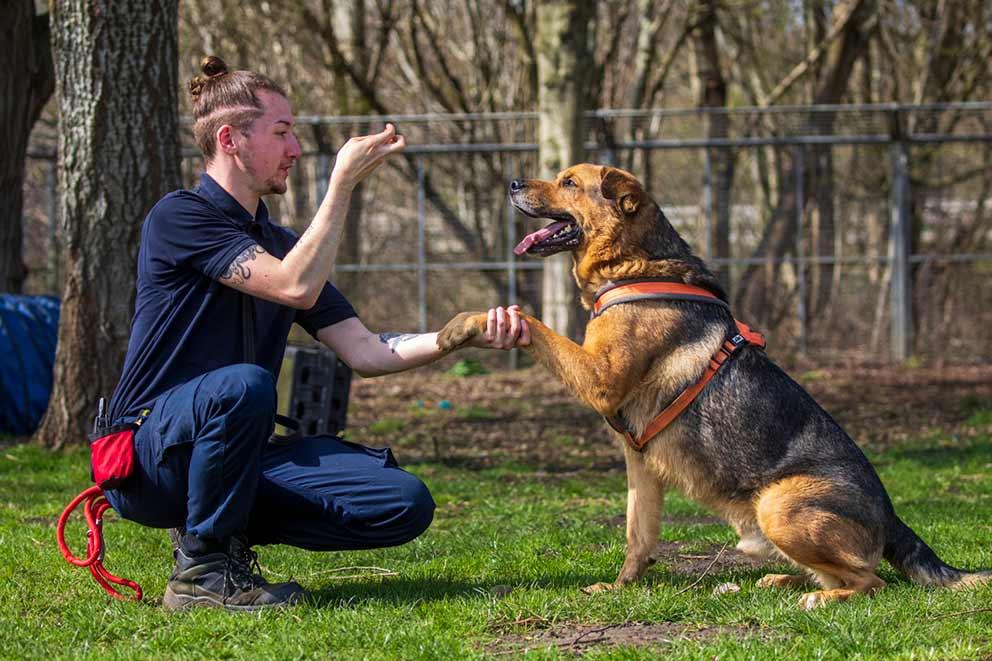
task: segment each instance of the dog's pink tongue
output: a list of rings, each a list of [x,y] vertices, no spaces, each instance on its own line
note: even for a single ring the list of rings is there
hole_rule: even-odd
[[[519,256],[527,252],[532,245],[552,235],[568,223],[562,222],[555,222],[533,233],[526,235],[522,241],[514,248],[514,253]]]

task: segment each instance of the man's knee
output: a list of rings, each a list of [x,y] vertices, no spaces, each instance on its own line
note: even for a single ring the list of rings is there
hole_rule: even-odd
[[[228,412],[237,412],[253,417],[270,418],[274,415],[276,407],[276,381],[271,372],[259,366],[250,364],[235,364],[215,371],[211,376],[211,387],[217,394],[217,403]]]
[[[395,543],[402,543],[412,540],[425,532],[432,522],[436,505],[426,485],[418,478],[408,473],[402,472],[403,477],[400,487],[400,501],[401,513],[397,522],[397,532],[403,538]]]

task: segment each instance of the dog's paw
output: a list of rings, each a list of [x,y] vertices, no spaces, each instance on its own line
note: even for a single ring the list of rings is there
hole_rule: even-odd
[[[816,591],[803,594],[799,600],[799,607],[803,610],[812,610],[822,606],[832,600],[828,596],[825,591]]]
[[[785,588],[805,585],[809,583],[809,578],[805,576],[799,575],[768,574],[757,581],[756,588]]]
[[[484,313],[465,313],[458,314],[448,322],[438,334],[437,343],[438,347],[445,351],[451,351],[463,345],[478,335],[482,335],[485,331],[488,316]]]
[[[585,587],[580,590],[585,594],[590,595],[602,592],[614,590],[617,586],[614,583],[600,582]]]

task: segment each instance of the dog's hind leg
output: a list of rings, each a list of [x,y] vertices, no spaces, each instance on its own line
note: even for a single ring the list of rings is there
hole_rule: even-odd
[[[799,603],[802,608],[810,609],[831,601],[845,600],[856,594],[872,594],[886,584],[874,573],[881,558],[884,536],[881,526],[876,529],[841,513],[846,509],[871,507],[858,500],[857,494],[821,478],[809,476],[795,476],[776,482],[761,493],[756,503],[758,521],[764,535],[790,560],[812,572],[825,589],[804,594]],[[770,578],[767,584],[780,584],[785,581]]]
[[[628,496],[626,518],[627,551],[624,563],[614,583],[597,583],[582,590],[588,593],[597,592],[623,586],[639,580],[654,561],[652,554],[657,545],[664,497],[664,482],[660,477],[649,470],[642,454],[626,447],[626,461],[628,485]]]

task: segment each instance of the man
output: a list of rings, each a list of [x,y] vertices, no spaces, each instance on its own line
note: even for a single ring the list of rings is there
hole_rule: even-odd
[[[120,515],[148,526],[182,528],[171,577],[162,603],[171,610],[198,605],[251,610],[297,603],[304,591],[297,583],[268,584],[258,573],[253,544],[284,543],[316,551],[373,548],[403,544],[421,534],[432,521],[434,503],[423,482],[398,467],[389,450],[375,450],[329,436],[305,438],[288,445],[269,444],[276,404],[275,382],[292,322],[298,323],[364,377],[385,374],[425,364],[441,357],[434,334],[372,334],[359,320],[349,302],[328,282],[353,188],[405,144],[391,124],[378,134],[350,139],[338,153],[326,195],[312,223],[300,237],[270,222],[261,195],[285,193],[288,173],[301,152],[289,103],[280,86],[266,77],[246,71],[229,72],[218,57],[203,61],[204,75],[191,81],[197,143],[205,155],[206,170],[197,189],[170,193],[151,210],[143,227],[138,264],[136,308],[123,372],[109,408],[115,422],[134,422],[145,408],[151,410],[135,434],[136,471],[124,485],[105,494]],[[489,334],[475,346],[507,349],[529,342],[529,332],[515,307],[491,309]]]

